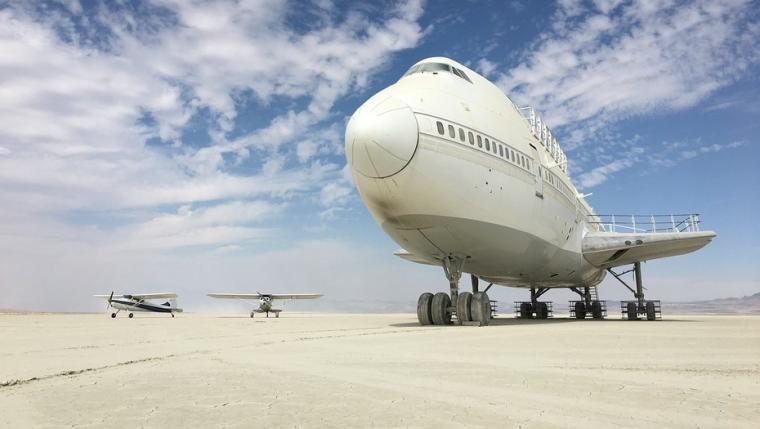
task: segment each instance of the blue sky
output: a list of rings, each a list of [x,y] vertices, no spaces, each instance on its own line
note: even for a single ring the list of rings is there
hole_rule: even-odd
[[[106,2],[69,0],[54,2],[0,2],[0,285],[0,307],[46,310],[93,310],[101,306],[88,295],[110,291],[177,290],[188,309],[211,309],[203,294],[210,291],[326,292],[325,308],[388,309],[395,302],[413,304],[420,291],[447,289],[440,269],[408,263],[391,256],[397,246],[386,238],[359,201],[344,164],[343,135],[346,120],[367,97],[396,81],[411,64],[425,57],[446,55],[486,75],[520,105],[533,105],[548,120],[569,158],[572,178],[599,213],[701,213],[704,227],[718,231],[717,241],[694,255],[646,263],[645,272],[650,297],[674,301],[751,294],[760,290],[757,264],[760,236],[756,225],[760,118],[760,8],[752,1],[436,1],[336,2],[238,1],[195,2],[170,0]],[[606,280],[600,294],[607,299],[625,298],[624,289]],[[495,298],[506,301],[525,296],[525,291],[492,288]],[[563,292],[552,292],[555,302],[568,298]]]

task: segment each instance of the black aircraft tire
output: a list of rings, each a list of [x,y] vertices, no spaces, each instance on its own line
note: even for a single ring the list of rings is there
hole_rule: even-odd
[[[431,312],[432,320],[434,325],[447,325],[451,324],[451,313],[448,309],[451,305],[451,301],[448,294],[440,292],[433,296],[431,304]]]
[[[527,302],[524,302],[520,304],[520,318],[522,318],[527,319],[532,318],[532,311],[531,304]]]
[[[419,323],[424,326],[433,324],[431,312],[431,305],[433,297],[432,293],[427,292],[420,295],[418,299],[417,308],[417,314]]]
[[[592,303],[591,310],[593,319],[601,319],[603,318],[602,311],[602,307],[601,302],[597,301],[593,301]]]
[[[133,313],[129,313],[128,317],[131,318],[135,317],[134,316],[134,314]]]
[[[656,320],[656,317],[655,306],[654,302],[648,301],[645,307],[647,320],[652,321]]]
[[[481,326],[485,326],[490,323],[491,315],[491,309],[489,297],[485,292],[479,292],[474,294],[473,294],[470,307],[471,311],[472,320],[480,323]]]
[[[539,319],[544,319],[548,318],[548,305],[544,302],[539,302],[537,303],[536,312],[536,318]]]
[[[469,322],[473,320],[471,310],[472,294],[469,292],[463,292],[458,294],[456,310],[457,318],[459,322]]]
[[[630,320],[636,320],[638,319],[637,308],[637,304],[634,302],[628,302],[626,307],[627,309],[627,319]]]
[[[585,305],[582,301],[578,301],[574,303],[575,318],[578,319],[585,319],[586,315],[586,310]]]
[[[112,313],[111,316],[111,318],[116,318],[116,313]]]

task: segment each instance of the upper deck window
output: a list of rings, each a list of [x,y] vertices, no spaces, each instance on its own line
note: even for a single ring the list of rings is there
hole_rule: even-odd
[[[466,74],[465,72],[460,69],[456,68],[444,63],[423,63],[412,66],[402,77],[417,73],[431,73],[446,72],[451,73],[471,83],[473,83]]]

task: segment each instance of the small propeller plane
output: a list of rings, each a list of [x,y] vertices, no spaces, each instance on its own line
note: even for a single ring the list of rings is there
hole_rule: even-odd
[[[255,313],[266,313],[266,317],[269,317],[269,313],[274,313],[277,319],[282,309],[276,309],[272,308],[272,300],[299,299],[314,299],[322,297],[324,295],[315,293],[299,294],[264,294],[256,292],[258,293],[237,294],[231,293],[211,293],[207,295],[213,298],[230,299],[251,300],[259,300],[258,308],[254,308],[250,313],[250,317],[253,318]]]
[[[125,294],[121,295],[114,295],[113,290],[110,295],[94,295],[95,297],[107,299],[107,309],[112,308],[117,311],[111,313],[111,317],[115,318],[119,311],[124,310],[129,312],[128,317],[133,319],[133,311],[168,313],[173,317],[175,312],[182,312],[183,310],[177,307],[175,299],[178,294],[172,293]],[[156,299],[169,299],[165,303],[159,304],[148,301]]]

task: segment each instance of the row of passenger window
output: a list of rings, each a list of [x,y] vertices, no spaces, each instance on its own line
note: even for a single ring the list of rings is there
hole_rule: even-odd
[[[436,121],[437,132],[442,136],[446,136],[448,131],[448,137],[455,140],[465,143],[469,143],[473,147],[477,145],[478,148],[483,149],[487,152],[506,160],[530,172],[532,171],[531,166],[531,158],[528,157],[505,144],[493,139],[488,138],[458,126],[456,127],[451,124],[444,125],[443,121]]]
[[[563,183],[555,174],[546,169],[542,169],[544,182],[547,182],[553,186],[566,196],[571,202],[575,202],[575,196],[568,186]]]

